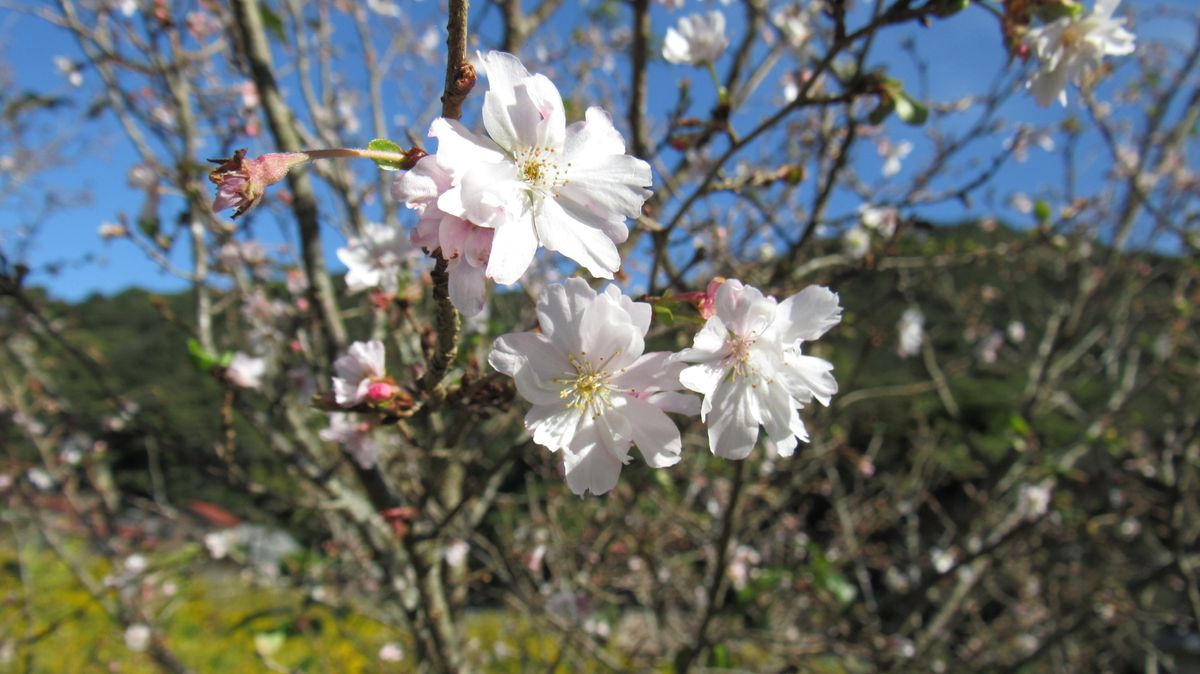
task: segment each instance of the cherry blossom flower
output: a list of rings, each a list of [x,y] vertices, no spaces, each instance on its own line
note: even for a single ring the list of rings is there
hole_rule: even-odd
[[[124,640],[125,644],[131,651],[138,652],[143,652],[149,647],[152,634],[150,627],[143,623],[136,623],[127,627],[124,633]]]
[[[913,144],[906,140],[894,143],[884,138],[877,141],[877,152],[884,161],[881,167],[881,172],[884,177],[890,177],[899,173],[902,167],[902,160],[908,156],[914,148]]]
[[[373,425],[368,421],[356,419],[355,415],[337,412],[330,415],[328,428],[319,431],[319,437],[323,440],[337,444],[364,469],[371,469],[377,464],[380,451],[379,444],[372,438]]]
[[[452,186],[452,176],[438,161],[438,157],[430,155],[420,159],[412,169],[401,174],[392,185],[392,196],[421,213],[421,218],[411,235],[412,243],[431,253],[438,250],[447,263],[450,297],[453,304],[465,317],[475,316],[483,310],[486,302],[486,288],[485,273],[490,257],[495,229],[477,226],[441,210],[437,205],[438,197]]]
[[[346,246],[337,250],[337,257],[347,268],[345,280],[348,289],[352,294],[371,288],[379,288],[389,293],[395,293],[397,286],[397,275],[405,259],[413,250],[399,229],[378,223],[367,223],[359,236],[350,238]]]
[[[496,232],[484,274],[498,283],[513,284],[529,267],[539,244],[579,263],[595,277],[610,278],[621,265],[616,245],[629,237],[625,219],[639,215],[652,180],[648,163],[625,154],[624,142],[608,114],[598,107],[588,108],[582,121],[567,126],[562,98],[552,82],[542,75],[531,75],[514,55],[494,51],[479,57],[490,86],[484,101],[483,119],[489,138],[476,135],[454,120],[436,119],[429,134],[438,138],[437,160],[452,177],[452,186],[437,198],[440,210]]]
[[[908,358],[919,352],[924,338],[924,333],[923,329],[925,317],[919,308],[911,307],[904,311],[897,325],[898,339],[897,354],[902,358]]]
[[[614,488],[632,443],[637,445],[648,465],[659,469],[679,462],[682,445],[679,430],[664,412],[694,414],[698,406],[695,396],[680,392],[678,377],[684,366],[666,352],[644,353],[644,337],[650,325],[651,305],[632,301],[611,285],[599,294],[580,278],[570,278],[563,284],[549,285],[539,298],[537,310],[541,332],[506,333],[495,341],[488,360],[495,369],[514,378],[519,394],[533,404],[524,421],[535,442],[555,452],[562,450],[566,481],[572,492],[602,494]]]
[[[380,341],[354,342],[349,348],[346,354],[338,358],[334,364],[336,375],[332,380],[336,404],[346,407],[352,407],[368,400],[379,400],[387,398],[392,394],[394,387],[384,369],[385,349],[381,340]]]
[[[697,65],[715,63],[728,46],[728,40],[725,34],[725,17],[721,12],[714,10],[704,14],[691,15],[680,18],[676,27],[668,28],[664,40],[662,54],[664,59],[674,64]]]
[[[259,357],[252,357],[238,351],[233,356],[225,371],[225,375],[228,381],[237,387],[257,390],[261,388],[266,370],[266,359]]]
[[[736,280],[728,280],[717,290],[715,314],[695,337],[693,347],[679,352],[678,359],[695,364],[682,371],[679,382],[704,396],[700,417],[707,423],[711,452],[728,459],[745,459],[756,445],[761,423],[780,456],[791,456],[799,438],[807,442],[808,434],[796,410],[814,399],[826,405],[838,388],[828,361],[800,354],[802,342],[817,339],[842,319],[838,296],[824,287],[813,286],[780,302]]]
[[[1087,17],[1065,16],[1042,26],[1029,28],[1022,39],[1023,44],[1031,50],[1038,60],[1040,68],[1025,85],[1033,92],[1038,105],[1047,106],[1056,99],[1065,107],[1067,103],[1066,87],[1069,80],[1078,86],[1099,66],[1106,55],[1121,56],[1133,53],[1135,36],[1124,28],[1125,19],[1111,17],[1121,0],[1096,0],[1093,10]]]
[[[870,250],[871,240],[869,232],[861,226],[854,226],[849,229],[843,234],[842,241],[843,252],[849,257],[856,260],[861,259],[866,256]]]
[[[875,231],[884,238],[891,238],[895,233],[898,225],[899,215],[896,209],[891,207],[876,207],[864,204],[858,208],[859,222],[866,229]]]

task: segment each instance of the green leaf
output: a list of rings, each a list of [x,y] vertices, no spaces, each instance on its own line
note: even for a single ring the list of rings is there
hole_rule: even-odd
[[[404,155],[405,151],[401,146],[390,140],[382,138],[378,138],[370,141],[367,147],[371,151],[398,153]],[[381,169],[389,171],[398,171],[404,168],[400,161],[395,161],[376,159],[372,159]]]
[[[897,116],[906,123],[914,126],[923,124],[928,119],[928,110],[923,104],[909,96],[906,92],[900,91],[895,100],[895,108]]]
[[[1031,433],[1031,429],[1027,421],[1020,415],[1017,414],[1010,419],[1010,425],[1014,431],[1023,436],[1027,436]]]
[[[727,669],[732,666],[732,661],[727,647],[723,644],[715,644],[712,648],[709,660],[709,666],[714,668]]]
[[[204,350],[198,341],[194,338],[190,338],[187,343],[190,356],[194,366],[201,372],[208,372],[215,366],[219,364],[217,359],[211,354]]]
[[[828,561],[819,548],[814,544],[809,544],[808,549],[810,559],[809,565],[813,575],[814,585],[819,589],[830,593],[838,603],[844,607],[854,602],[857,596],[857,588]]]
[[[653,304],[653,309],[655,314],[668,325],[673,325],[675,321],[675,317],[671,308],[661,303]]]
[[[1039,223],[1043,223],[1048,222],[1051,216],[1051,206],[1044,200],[1038,199],[1034,205],[1034,214]]]
[[[873,110],[868,117],[869,123],[876,125],[880,124],[888,118],[895,110],[895,103],[890,97],[884,97],[881,101],[878,107]]]
[[[278,40],[282,42],[286,41],[286,37],[284,23],[281,17],[269,7],[264,4],[259,6],[260,17],[263,25],[266,30],[274,35]]]

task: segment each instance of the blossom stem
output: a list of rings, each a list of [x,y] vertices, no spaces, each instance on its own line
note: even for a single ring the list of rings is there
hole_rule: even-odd
[[[705,64],[706,68],[710,75],[717,90],[719,102],[723,104],[727,103],[728,95],[728,91],[722,83],[718,74],[714,63],[710,61],[706,61]]]
[[[409,161],[409,154],[356,148],[329,148],[323,149],[304,150],[303,153],[313,160],[317,159],[340,158],[363,158],[381,161],[400,163]]]

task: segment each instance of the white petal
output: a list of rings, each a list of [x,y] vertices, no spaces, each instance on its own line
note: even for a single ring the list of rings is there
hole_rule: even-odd
[[[797,340],[811,341],[820,337],[841,320],[842,312],[837,294],[822,286],[809,286],[802,291],[788,298],[779,304],[777,308],[776,328],[785,343],[791,343]]]
[[[755,446],[759,431],[759,417],[756,402],[751,394],[748,378],[743,377],[717,388],[712,397],[712,408],[707,420],[710,449],[715,455],[729,459],[738,460],[746,458]]]
[[[563,150],[564,157],[584,156],[586,152],[593,155],[625,155],[626,149],[622,136],[613,125],[610,115],[600,107],[589,107],[585,112],[585,119],[574,123],[567,127]]]
[[[560,253],[578,263],[594,276],[601,278],[611,278],[620,265],[620,255],[614,242],[602,231],[571,216],[552,198],[540,201],[540,207],[535,213],[534,218],[539,239],[546,248]]]
[[[554,383],[555,378],[573,369],[562,354],[550,344],[546,336],[531,332],[506,334],[496,339],[487,361],[498,371],[513,377],[518,390],[522,397],[536,405],[554,406],[561,409],[563,405],[560,393],[562,386]]]
[[[607,451],[597,447],[581,453],[566,452],[563,456],[567,484],[573,493],[581,496],[588,492],[598,495],[606,493],[616,487],[623,463]]]
[[[511,221],[527,218],[528,200],[524,185],[518,179],[515,165],[510,162],[496,163],[483,163],[466,172],[462,177],[457,197],[451,196],[456,190],[447,191],[438,201],[439,207],[463,218],[478,226],[498,228]],[[447,210],[455,205],[451,200],[456,198],[461,204],[461,213]]]
[[[486,269],[486,276],[501,284],[509,285],[518,281],[532,263],[537,249],[538,240],[532,222],[527,219],[515,219],[496,229],[492,245],[492,249]]]
[[[578,434],[581,421],[586,421],[590,418],[574,409],[539,405],[532,408],[525,417],[526,428],[531,431],[535,443],[546,447],[552,451],[569,448]]]
[[[587,309],[596,297],[596,293],[583,279],[573,277],[568,279],[562,284],[550,284],[539,297],[537,305],[537,314],[542,333],[565,353],[578,353],[583,350],[579,326]]]
[[[827,361],[815,357],[789,354],[785,360],[785,367],[778,373],[781,380],[794,397],[800,400],[805,400],[810,396],[820,401],[823,405],[828,406],[832,395],[837,393],[838,385],[832,373],[833,365]],[[801,395],[801,391],[806,391],[808,395]]]
[[[701,405],[700,398],[693,394],[670,391],[665,391],[652,394],[645,400],[665,412],[679,414],[687,416],[699,416]]]
[[[448,264],[449,284],[449,292],[452,303],[465,318],[477,315],[483,309],[486,302],[486,282],[483,268],[473,266],[463,257]]]
[[[634,398],[626,398],[626,405],[622,411],[632,427],[633,440],[649,466],[656,468],[667,467],[679,462],[682,448],[680,433],[675,424],[659,409],[650,403]]]
[[[437,159],[442,168],[456,178],[481,163],[495,163],[504,160],[504,155],[491,140],[473,133],[456,120],[438,118],[431,124],[429,135],[438,139]]]
[[[420,159],[411,170],[403,171],[392,183],[391,194],[397,201],[401,201],[411,208],[421,207],[436,200],[439,195],[451,186],[452,179],[448,171],[438,163],[436,155],[430,155]]]
[[[680,383],[686,388],[707,396],[712,395],[729,370],[721,360],[714,360],[693,365],[683,370],[679,376]]]
[[[595,226],[600,222],[621,221],[625,218],[635,218],[640,215],[643,204],[651,194],[646,188],[652,184],[651,169],[646,161],[627,155],[598,155],[586,150],[565,158],[572,163],[567,174],[569,182],[558,191],[558,202],[576,217]]]

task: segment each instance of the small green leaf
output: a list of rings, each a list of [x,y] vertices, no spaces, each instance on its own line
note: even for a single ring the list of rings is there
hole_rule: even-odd
[[[727,647],[723,644],[715,644],[712,648],[709,660],[709,666],[714,668],[727,669],[731,667],[732,661]]]
[[[906,93],[901,90],[895,101],[895,108],[897,116],[906,123],[914,126],[923,124],[928,119],[928,110],[923,104],[912,98]]]
[[[286,37],[284,23],[281,17],[269,7],[264,4],[259,6],[260,17],[263,25],[266,30],[274,35],[278,40],[282,42],[286,41]]]
[[[654,313],[668,325],[673,325],[675,321],[675,317],[673,312],[670,307],[660,303],[653,305]]]
[[[1043,223],[1048,222],[1051,216],[1051,207],[1045,200],[1039,199],[1034,203],[1034,214],[1039,223]]]
[[[382,138],[378,138],[370,141],[367,147],[371,151],[398,153],[404,155],[406,151],[393,141]],[[395,161],[376,159],[372,159],[381,169],[389,171],[398,171],[404,168],[400,161]]]
[[[888,97],[884,97],[881,101],[878,107],[873,110],[868,117],[869,123],[876,125],[880,124],[888,118],[895,110],[896,106],[894,101]]]
[[[215,366],[219,364],[216,358],[203,349],[199,342],[196,339],[192,338],[187,341],[189,353],[194,366],[201,372],[208,372]]]
[[[1021,415],[1017,414],[1010,419],[1010,425],[1014,431],[1021,435],[1026,436],[1031,433],[1031,429],[1028,423]]]

